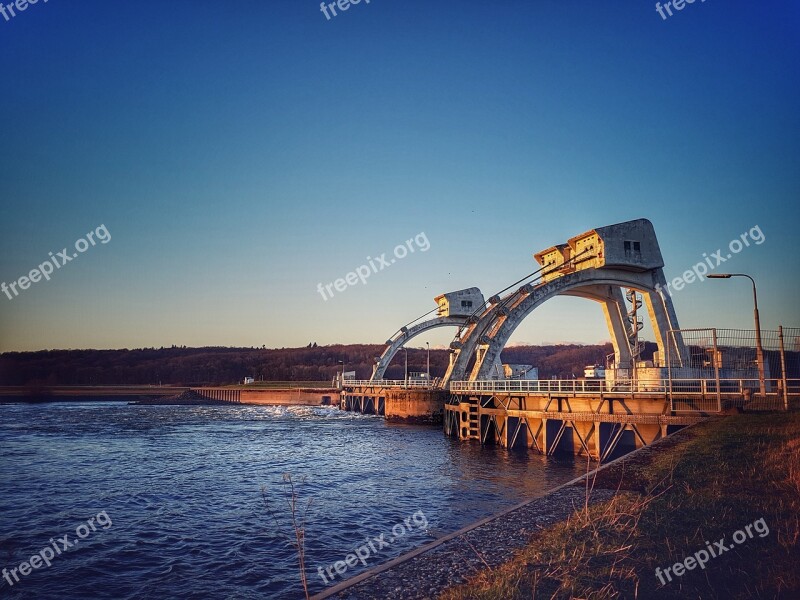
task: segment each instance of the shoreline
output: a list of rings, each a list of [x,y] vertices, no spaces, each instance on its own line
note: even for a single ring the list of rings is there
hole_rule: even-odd
[[[510,560],[515,553],[526,547],[530,539],[537,531],[565,520],[585,502],[586,480],[623,466],[626,462],[637,460],[665,446],[672,447],[691,435],[687,433],[699,424],[688,426],[673,434],[594,468],[576,478],[546,491],[541,495],[484,518],[341,582],[311,596],[312,600],[335,598],[343,600],[422,600],[436,597],[451,586],[465,583],[479,569],[498,566]],[[588,503],[590,507],[612,499],[620,490],[593,487]],[[491,548],[489,552],[478,553],[477,548]]]
[[[720,597],[751,597],[742,590],[759,590],[764,597],[782,597],[784,593],[800,592],[800,575],[795,571],[800,549],[790,541],[800,536],[797,520],[791,518],[800,503],[793,490],[800,490],[800,416],[796,409],[787,413],[738,413],[697,423],[594,469],[531,500],[492,515],[312,595],[312,599],[371,600],[419,600],[437,598],[449,600],[475,600],[481,598],[580,597],[704,597],[709,591],[724,590]],[[704,540],[724,539],[733,538],[728,550],[747,542],[747,554],[731,552],[693,573],[688,557],[695,557]],[[754,541],[741,531],[748,524],[761,523],[760,535]],[[675,569],[671,579],[658,580],[659,568],[668,577],[668,569]]]

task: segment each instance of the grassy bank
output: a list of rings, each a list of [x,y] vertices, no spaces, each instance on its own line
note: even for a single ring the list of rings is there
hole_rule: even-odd
[[[450,589],[441,597],[447,600],[477,599],[584,598],[800,598],[800,412],[786,414],[736,415],[697,426],[652,452],[603,471],[589,486],[620,489],[614,500],[588,507],[577,507],[570,520],[539,532],[525,550],[501,567],[477,573],[468,584]],[[722,552],[716,543],[724,538],[723,545],[731,548]],[[658,567],[664,584],[655,576]]]

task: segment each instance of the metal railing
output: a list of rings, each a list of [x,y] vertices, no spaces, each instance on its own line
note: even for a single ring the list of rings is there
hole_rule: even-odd
[[[755,378],[716,379],[710,378],[676,379],[661,378],[663,379],[572,380],[506,380],[450,381],[450,393],[484,393],[507,392],[542,393],[562,393],[595,395],[599,393],[655,393],[679,395],[689,394],[702,396],[719,394],[728,395],[750,395],[757,394],[759,389],[759,380]],[[436,383],[423,380],[382,380],[345,380],[344,387],[421,388],[434,388]],[[766,383],[767,395],[784,395],[784,384],[789,396],[800,396],[800,379],[767,379]]]
[[[344,380],[344,387],[372,387],[395,388],[428,388],[433,387],[432,382],[425,380],[388,380],[384,379],[378,380],[348,380]]]
[[[483,380],[481,381],[450,381],[450,389],[451,393],[494,392],[559,392],[594,393],[610,391],[606,380]]]
[[[687,379],[638,379],[630,379],[609,381],[605,380],[495,380],[473,381],[450,381],[450,389],[451,393],[480,393],[509,392],[591,394],[616,392],[633,393],[692,394],[701,396],[719,393],[723,394],[744,395],[757,393],[759,388],[759,379],[707,379],[703,378]],[[770,379],[766,381],[768,395],[784,394],[784,382],[780,379]],[[787,380],[787,388],[789,395],[800,395],[800,380]]]

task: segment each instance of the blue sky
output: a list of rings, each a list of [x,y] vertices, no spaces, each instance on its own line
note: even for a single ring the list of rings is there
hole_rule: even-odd
[[[664,22],[651,2],[476,2],[365,0],[328,21],[315,0],[243,1],[228,5],[203,0],[123,3],[42,1],[7,21],[0,17],[2,115],[0,121],[0,282],[12,282],[102,223],[112,235],[109,244],[99,244],[11,300],[0,294],[0,351],[57,348],[229,345],[285,347],[319,343],[383,342],[399,326],[434,307],[435,294],[476,285],[488,296],[535,269],[532,253],[594,227],[645,216],[655,224],[669,277],[673,278],[757,224],[767,240],[744,250],[724,266],[757,278],[763,327],[799,325],[800,268],[795,244],[800,211],[800,4],[790,1],[709,0],[688,5]],[[682,327],[751,327],[752,309],[747,281],[695,282],[673,297]],[[516,342],[597,341],[608,339],[598,304],[566,298],[553,300],[530,316],[513,337]],[[424,231],[431,249],[411,255],[325,302],[316,284],[328,283]],[[445,345],[454,332],[442,330],[423,341]]]

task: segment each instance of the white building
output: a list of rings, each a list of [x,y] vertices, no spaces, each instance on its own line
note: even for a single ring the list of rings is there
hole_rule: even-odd
[[[587,365],[584,369],[584,377],[587,379],[605,379],[605,367],[601,365],[596,364],[594,365]]]
[[[531,366],[533,365],[517,364],[503,364],[503,367],[505,379],[520,380],[538,380],[538,368]]]

